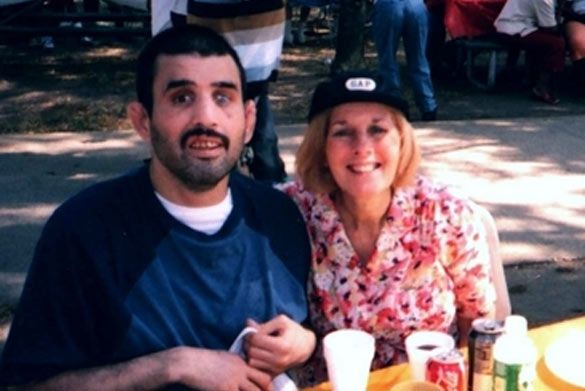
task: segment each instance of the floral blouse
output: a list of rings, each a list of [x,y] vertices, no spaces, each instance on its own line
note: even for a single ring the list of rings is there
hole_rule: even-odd
[[[484,316],[494,309],[495,291],[491,279],[489,254],[484,229],[469,200],[455,196],[446,188],[435,184],[424,177],[418,177],[415,186],[397,189],[394,193],[384,226],[377,240],[375,250],[363,267],[349,240],[330,195],[306,192],[298,182],[287,183],[280,188],[295,200],[305,218],[312,247],[312,269],[308,287],[312,325],[319,340],[330,331],[343,328],[361,329],[370,333],[376,338],[376,351],[372,367],[374,369],[405,361],[404,340],[412,331],[422,329],[448,332],[456,336],[456,316],[471,318]],[[298,379],[303,385],[324,381],[327,375],[320,350]]]

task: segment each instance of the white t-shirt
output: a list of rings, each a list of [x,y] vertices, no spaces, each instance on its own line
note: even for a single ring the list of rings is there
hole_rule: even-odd
[[[535,31],[540,27],[549,28],[557,25],[555,14],[555,0],[507,0],[502,10],[494,23],[495,28],[498,32],[510,35],[514,35],[519,34],[523,37]]]
[[[226,197],[219,203],[215,205],[207,207],[188,207],[176,204],[170,201],[157,192],[155,194],[169,214],[182,223],[197,231],[210,235],[217,233],[221,228],[227,219],[233,208],[233,204],[231,192],[229,188]]]

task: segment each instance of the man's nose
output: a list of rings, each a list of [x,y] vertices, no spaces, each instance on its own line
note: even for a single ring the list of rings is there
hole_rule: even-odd
[[[198,98],[193,106],[193,121],[206,127],[215,128],[217,124],[217,112],[218,108],[214,101],[212,97],[208,97],[200,96]]]

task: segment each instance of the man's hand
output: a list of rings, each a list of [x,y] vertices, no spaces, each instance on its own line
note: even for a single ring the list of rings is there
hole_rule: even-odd
[[[242,359],[238,355],[224,351],[218,351],[183,348],[178,348],[183,350],[178,353],[175,364],[179,373],[178,382],[189,387],[203,390],[216,391],[244,391],[271,390],[271,383],[272,379],[270,375],[248,364]]]
[[[176,347],[136,358],[129,361],[107,366],[65,372],[47,380],[33,385],[25,386],[26,390],[50,391],[55,390],[87,390],[91,391],[140,389],[141,390],[157,390],[175,384],[181,384],[191,388],[209,391],[270,391],[272,379],[270,375],[249,365],[237,355],[224,351],[217,351],[188,347]]]
[[[311,355],[315,347],[316,342],[316,338],[313,332],[303,327],[284,315],[280,315],[265,323],[259,324],[251,320],[248,321],[248,325],[257,329],[257,333],[250,334],[246,338],[246,349],[249,365],[272,375],[276,376],[284,372],[288,369],[301,364],[307,360]]]

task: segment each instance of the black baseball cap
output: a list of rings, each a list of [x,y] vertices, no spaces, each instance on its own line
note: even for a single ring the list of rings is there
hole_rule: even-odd
[[[308,117],[309,122],[315,116],[323,111],[344,103],[355,102],[375,102],[387,105],[401,112],[408,119],[408,103],[392,91],[387,77],[380,73],[376,73],[366,70],[359,70],[340,73],[329,80],[319,84],[314,91]]]

